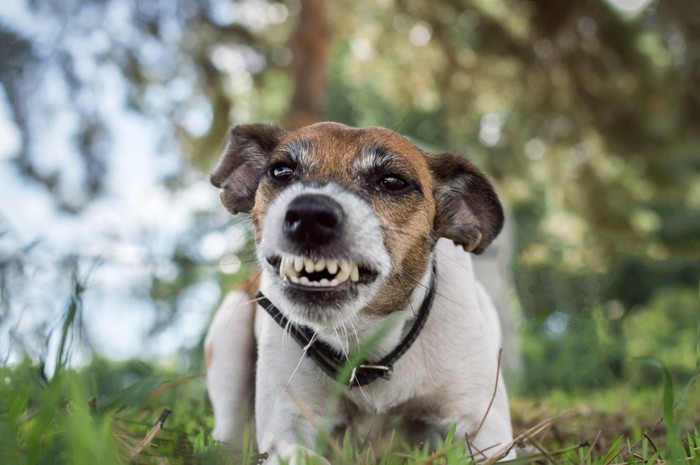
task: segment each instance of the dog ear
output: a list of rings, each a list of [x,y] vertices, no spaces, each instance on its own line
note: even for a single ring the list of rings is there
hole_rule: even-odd
[[[258,184],[268,163],[269,157],[278,144],[285,131],[280,127],[269,124],[250,124],[235,126],[230,130],[226,146],[219,160],[210,177],[211,183],[215,186],[223,189],[221,195],[222,203],[231,213],[248,212],[252,209]]]
[[[433,194],[436,201],[436,213],[434,229],[438,235],[452,240],[455,244],[463,246],[465,250],[478,254],[482,253],[498,234],[503,226],[504,216],[501,204],[491,184],[483,173],[474,165],[463,157],[450,153],[428,154],[428,160],[435,184]]]

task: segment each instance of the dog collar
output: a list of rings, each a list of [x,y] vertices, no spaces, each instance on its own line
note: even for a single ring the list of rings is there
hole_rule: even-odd
[[[349,387],[363,386],[379,378],[389,379],[393,369],[393,365],[411,346],[416,340],[426,321],[434,300],[436,267],[433,261],[429,287],[421,305],[412,327],[397,347],[379,361],[375,362],[366,361],[353,368],[349,383]],[[326,343],[315,338],[315,333],[311,328],[301,325],[290,324],[284,314],[268,300],[262,292],[257,292],[257,301],[279,325],[293,337],[302,347],[307,355],[328,375],[337,380],[344,366],[348,363],[348,359]]]

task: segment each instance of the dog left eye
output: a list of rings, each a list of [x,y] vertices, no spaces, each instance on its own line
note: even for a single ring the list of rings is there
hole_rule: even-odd
[[[402,178],[396,175],[387,175],[380,179],[379,183],[382,188],[386,191],[394,193],[398,193],[402,192],[406,190],[410,187],[410,184]]]

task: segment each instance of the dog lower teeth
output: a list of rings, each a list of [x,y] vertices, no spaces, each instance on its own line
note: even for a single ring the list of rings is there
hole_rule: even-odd
[[[330,288],[339,286],[349,280],[353,282],[359,281],[359,268],[354,262],[344,259],[325,259],[313,260],[306,257],[286,255],[282,257],[280,261],[280,278],[285,278],[293,283],[305,286],[320,287],[326,287]]]

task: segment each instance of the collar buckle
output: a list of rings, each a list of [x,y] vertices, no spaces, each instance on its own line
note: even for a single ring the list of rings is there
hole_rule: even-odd
[[[372,380],[380,377],[386,380],[390,380],[393,370],[393,366],[390,364],[384,365],[362,364],[353,369],[348,384],[350,386],[367,384],[368,380],[366,379]]]

